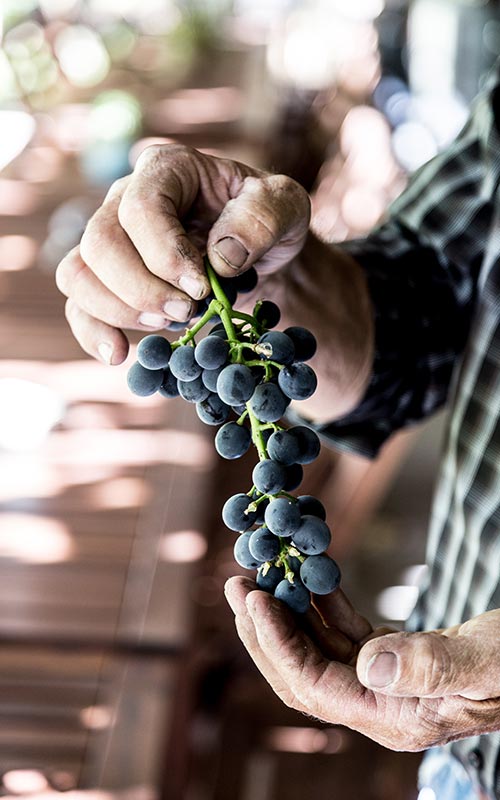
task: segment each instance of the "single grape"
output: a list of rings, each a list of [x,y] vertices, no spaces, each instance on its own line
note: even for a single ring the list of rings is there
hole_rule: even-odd
[[[164,371],[162,383],[158,390],[159,394],[167,398],[174,398],[179,396],[179,392],[177,383],[177,379],[172,374],[168,366]]]
[[[256,269],[251,267],[243,273],[240,273],[237,277],[233,279],[233,282],[236,286],[237,292],[243,294],[251,292],[256,288],[258,281],[258,275]]]
[[[215,336],[208,336],[200,341],[195,347],[194,355],[197,363],[204,369],[213,370],[223,366],[227,360],[229,352],[229,347],[228,343],[225,339]]]
[[[287,406],[287,401],[280,389],[276,384],[268,382],[257,385],[249,401],[250,408],[259,421],[263,422],[277,422],[283,415]]]
[[[256,512],[247,511],[248,507],[252,501],[246,494],[240,493],[230,497],[225,503],[222,510],[222,518],[225,525],[230,529],[236,531],[245,531],[252,527],[255,522],[256,516]]]
[[[327,555],[314,555],[307,557],[300,567],[300,576],[303,583],[312,593],[321,595],[328,594],[336,589],[340,583],[341,575],[340,570],[337,563]]]
[[[302,562],[298,557],[289,555],[287,557],[287,562],[289,569],[293,572],[294,576],[299,576]]]
[[[261,527],[251,533],[248,544],[250,552],[256,559],[262,562],[274,560],[279,554],[280,550],[280,540],[265,527]]]
[[[293,464],[285,467],[286,473],[286,478],[285,483],[283,489],[287,492],[291,492],[295,490],[301,483],[303,478],[303,467],[299,464]]]
[[[286,430],[278,430],[272,433],[267,444],[268,455],[274,460],[285,465],[290,465],[297,462],[300,452],[299,441]]]
[[[254,316],[256,319],[264,328],[269,329],[273,328],[278,324],[281,317],[281,313],[278,306],[271,301],[264,300],[260,304],[254,311]]]
[[[313,357],[317,348],[317,343],[313,334],[306,328],[299,326],[292,326],[285,329],[284,333],[292,339],[295,349],[295,357],[296,361],[306,361]]]
[[[299,455],[297,459],[297,463],[302,464],[308,464],[314,461],[318,457],[321,447],[319,436],[311,429],[306,426],[295,426],[289,429],[289,433],[295,438],[299,446]]]
[[[167,367],[172,351],[171,346],[169,341],[163,337],[158,335],[150,335],[143,338],[139,343],[137,349],[137,361],[144,367],[151,370],[159,369],[163,369]]]
[[[159,369],[151,370],[146,368],[136,361],[128,371],[127,378],[128,387],[134,394],[143,397],[152,395],[159,389],[162,383],[164,374],[163,369]]]
[[[264,516],[265,523],[269,530],[277,536],[286,537],[293,536],[300,526],[301,521],[301,517],[299,509],[296,503],[284,497],[280,497],[272,500],[266,508]]]
[[[201,376],[191,381],[184,381],[178,380],[177,383],[180,396],[189,403],[197,403],[203,401],[209,396],[210,392],[203,382]]]
[[[286,479],[286,468],[282,465],[270,459],[262,459],[254,468],[252,474],[253,483],[258,491],[263,494],[276,494],[283,489]]]
[[[250,553],[249,546],[249,540],[252,532],[247,532],[240,535],[237,539],[234,546],[234,555],[235,559],[239,565],[246,569],[257,569],[263,561],[257,559]]]
[[[195,361],[194,352],[194,348],[189,345],[182,345],[173,351],[169,364],[170,369],[173,375],[180,380],[187,381],[193,380],[201,375],[202,369]]]
[[[286,396],[294,400],[304,400],[312,396],[317,386],[317,379],[315,374],[310,366],[301,362],[294,362],[290,365],[286,366],[280,370],[278,377],[278,382],[281,389]]]
[[[230,364],[222,370],[217,380],[217,391],[220,397],[229,405],[241,404],[247,402],[251,397],[255,387],[255,381],[250,370],[247,366],[239,364]]]
[[[226,340],[227,336],[223,323],[219,322],[211,328],[207,335],[212,336],[218,336]]]
[[[302,583],[296,579],[293,584],[285,579],[280,582],[275,589],[274,596],[286,604],[296,613],[305,613],[310,606],[310,593]]]
[[[211,392],[217,392],[217,380],[219,375],[224,367],[223,365],[217,369],[211,370],[207,369],[203,369],[201,377],[204,384]]]
[[[303,553],[307,555],[317,555],[324,552],[330,544],[331,540],[331,532],[326,522],[315,516],[311,515],[302,516],[300,525],[293,535],[293,544]]]
[[[212,425],[220,425],[226,421],[230,412],[230,407],[222,401],[220,397],[216,393],[212,393],[204,400],[196,404],[196,410],[199,417],[205,424]]]
[[[215,447],[217,451],[223,458],[230,459],[235,459],[244,455],[249,449],[251,442],[251,431],[244,425],[240,425],[232,421],[224,424],[217,432],[215,438]]]
[[[326,511],[322,503],[316,498],[310,495],[302,495],[297,497],[298,506],[302,515],[312,515],[318,517],[324,521],[326,520]]]
[[[187,324],[186,322],[170,321],[167,326],[169,331],[175,332],[183,330],[186,330]]]
[[[285,577],[285,572],[283,567],[279,567],[272,565],[264,575],[264,566],[259,568],[256,577],[256,584],[260,589],[274,594],[274,592],[277,586]]]
[[[279,331],[268,331],[258,339],[256,351],[262,360],[270,360],[278,362],[280,364],[290,364],[294,361],[295,349],[292,340],[285,334]]]

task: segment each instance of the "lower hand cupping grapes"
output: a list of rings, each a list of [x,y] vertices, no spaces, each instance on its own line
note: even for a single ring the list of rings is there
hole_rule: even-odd
[[[301,617],[294,616],[270,595],[260,591],[251,579],[236,577],[226,583],[226,596],[233,611],[239,635],[259,669],[283,702],[294,709],[328,723],[347,726],[394,750],[418,751],[453,740],[498,730],[500,710],[500,669],[498,655],[500,631],[500,612],[495,609],[454,628],[424,633],[387,633],[387,629],[374,630],[357,614],[339,589],[331,595],[315,598],[315,607]]]

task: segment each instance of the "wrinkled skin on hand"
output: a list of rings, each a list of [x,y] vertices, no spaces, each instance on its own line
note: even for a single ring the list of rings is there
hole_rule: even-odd
[[[226,583],[226,596],[233,611],[239,636],[262,674],[287,706],[326,722],[347,726],[394,750],[418,751],[453,740],[500,730],[500,611],[490,611],[454,628],[420,633],[391,632],[388,628],[373,629],[353,608],[340,589],[330,595],[315,598],[315,608],[299,618],[271,596],[258,590],[251,579],[236,577]]]
[[[373,362],[374,338],[373,309],[363,269],[347,253],[319,241],[309,230],[310,200],[304,189],[287,176],[269,174],[232,160],[210,156],[182,145],[158,145],[147,148],[138,159],[133,174],[116,182],[88,224],[79,246],[70,251],[58,266],[55,277],[59,290],[67,297],[66,315],[75,338],[88,354],[114,366],[125,361],[130,346],[125,330],[162,331],[174,322],[188,322],[196,312],[198,302],[209,294],[210,289],[203,262],[205,252],[218,275],[231,278],[255,265],[259,275],[258,288],[237,303],[240,310],[251,311],[256,300],[266,297],[280,305],[283,325],[303,325],[313,331],[319,346],[311,364],[318,375],[318,391],[300,408],[307,417],[320,421],[341,417],[358,403],[369,381]]]
[[[234,276],[254,265],[265,275],[272,273],[295,257],[304,245],[311,215],[308,194],[288,176],[268,174],[235,161],[205,155],[189,147],[178,145],[155,145],[141,153],[132,175],[114,182],[101,206],[89,221],[79,246],[70,251],[58,266],[56,277],[58,288],[67,297],[66,316],[76,338],[87,353],[112,364],[122,363],[128,352],[128,341],[122,329],[134,329],[149,332],[167,327],[172,320],[187,322],[196,311],[197,301],[209,295],[210,287],[204,270],[202,254],[207,252],[214,268],[221,276]]]

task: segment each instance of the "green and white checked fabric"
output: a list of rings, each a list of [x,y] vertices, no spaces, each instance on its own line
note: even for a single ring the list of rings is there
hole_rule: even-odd
[[[455,625],[485,611],[500,607],[500,133],[500,79],[498,65],[485,90],[474,103],[469,121],[455,142],[415,174],[406,190],[390,209],[387,221],[365,239],[343,245],[365,269],[373,299],[376,319],[376,356],[372,381],[360,406],[343,419],[316,428],[338,447],[373,456],[393,431],[425,417],[447,402],[451,409],[431,520],[427,549],[428,577],[407,627],[412,631]],[[457,742],[445,747],[470,770],[476,770],[485,789],[500,799],[500,733]]]

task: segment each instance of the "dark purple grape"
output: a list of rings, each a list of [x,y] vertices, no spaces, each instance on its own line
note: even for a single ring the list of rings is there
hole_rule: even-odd
[[[299,441],[286,430],[279,430],[272,433],[267,444],[268,455],[274,460],[285,465],[290,465],[297,462],[300,452]]]
[[[146,368],[136,361],[128,371],[127,378],[128,387],[133,394],[144,397],[154,394],[160,387],[162,383],[164,373],[163,369],[150,370]]]
[[[294,361],[295,349],[292,340],[285,334],[279,331],[268,331],[259,338],[257,343],[258,347],[257,351],[261,359],[274,361],[280,364],[290,364]]]
[[[255,522],[256,516],[256,512],[247,510],[252,501],[246,494],[240,493],[230,497],[225,503],[222,510],[222,518],[225,525],[232,530],[237,531],[245,531],[252,527]]]
[[[336,562],[328,556],[323,554],[310,556],[305,559],[300,568],[300,576],[303,583],[312,593],[322,595],[328,594],[336,589],[340,583],[341,575],[340,570]]]
[[[262,562],[271,561],[275,559],[279,554],[281,545],[280,540],[265,527],[261,527],[251,533],[248,546],[251,554],[258,560]]]
[[[277,385],[273,383],[268,382],[257,385],[249,401],[250,408],[260,422],[277,422],[283,415],[287,406],[287,401],[283,394]]]
[[[277,536],[288,537],[292,536],[299,528],[301,521],[301,517],[299,509],[296,503],[286,498],[282,497],[271,500],[265,511],[264,517],[265,523],[269,530]]]
[[[252,480],[257,490],[262,494],[276,494],[283,489],[286,479],[286,468],[282,465],[270,459],[263,459],[254,468],[252,474]]]
[[[294,400],[304,400],[312,396],[317,386],[317,379],[315,374],[310,366],[301,362],[295,362],[279,371],[278,382],[281,389],[286,396]]]
[[[281,317],[281,313],[278,306],[271,301],[263,300],[254,311],[254,316],[257,320],[264,328],[269,329],[273,328],[278,324]]]
[[[305,613],[310,606],[310,593],[302,583],[296,579],[293,584],[285,579],[280,582],[275,589],[274,596],[283,602],[292,609],[295,613]]]
[[[258,281],[258,273],[252,266],[243,273],[240,273],[233,281],[237,288],[237,292],[243,294],[251,292],[256,288]]]
[[[202,369],[195,361],[194,352],[194,348],[189,345],[182,345],[173,351],[169,364],[169,367],[173,375],[180,380],[185,381],[193,380],[201,375]]]
[[[299,326],[292,326],[285,329],[284,333],[292,339],[295,349],[295,357],[296,361],[306,361],[313,357],[317,348],[317,343],[313,334],[306,328]]]
[[[195,348],[194,354],[196,362],[204,369],[213,370],[222,367],[227,361],[229,350],[229,346],[225,339],[215,336],[207,336],[198,343]]]
[[[164,371],[162,383],[158,390],[159,394],[167,398],[174,398],[179,396],[179,392],[177,383],[177,379],[172,374],[168,366]]]
[[[301,517],[301,522],[299,528],[293,533],[293,543],[299,551],[307,555],[317,555],[322,553],[329,547],[331,540],[331,535],[330,530],[326,522],[315,516],[311,515],[306,515]]]
[[[250,552],[249,547],[249,543],[251,532],[245,532],[239,536],[234,545],[234,556],[237,563],[245,569],[256,569],[261,565],[262,561],[255,558]]]
[[[310,495],[302,495],[297,497],[297,502],[302,515],[313,515],[325,521],[326,519],[326,511],[322,503],[316,498]]]
[[[172,351],[171,346],[169,341],[163,337],[158,335],[150,335],[143,338],[139,343],[137,349],[137,361],[144,367],[150,370],[163,369],[167,367]]]
[[[286,473],[286,478],[285,483],[283,489],[287,492],[291,492],[295,490],[301,483],[303,478],[303,467],[299,464],[293,464],[285,467]]]
[[[217,381],[218,377],[224,366],[222,366],[217,369],[211,370],[207,369],[203,369],[201,377],[204,384],[211,392],[217,392]]]
[[[196,404],[196,410],[199,417],[205,424],[212,425],[220,425],[226,421],[230,412],[230,407],[222,401],[218,394],[212,393],[206,399]]]
[[[257,573],[256,580],[256,584],[261,590],[269,592],[273,594],[279,582],[283,580],[285,576],[285,572],[283,567],[279,567],[272,565],[264,575],[264,567],[260,567]]]
[[[244,455],[249,449],[251,442],[251,434],[249,429],[244,425],[240,425],[232,421],[224,424],[217,432],[215,439],[215,446],[217,451],[223,458],[230,459],[235,459]]]
[[[229,405],[233,405],[245,403],[249,400],[253,393],[255,388],[255,381],[250,370],[247,366],[240,364],[230,364],[222,370],[217,380],[217,391],[220,397]]]
[[[299,446],[299,455],[297,459],[297,463],[302,464],[308,464],[314,461],[318,457],[321,447],[319,436],[311,429],[306,426],[295,426],[289,429],[289,433],[295,438]]]
[[[203,401],[209,396],[210,392],[203,382],[201,376],[191,381],[184,381],[178,380],[177,383],[179,395],[188,402],[193,403],[197,403]]]

